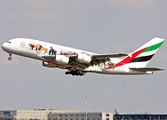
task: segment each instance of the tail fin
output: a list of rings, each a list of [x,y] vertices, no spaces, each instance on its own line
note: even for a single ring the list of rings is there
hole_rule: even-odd
[[[148,42],[135,51],[129,54],[130,55],[118,63],[117,62],[116,67],[118,67],[126,64],[128,67],[137,68],[144,68],[148,63],[154,55],[165,40],[166,39],[158,38],[154,38]]]

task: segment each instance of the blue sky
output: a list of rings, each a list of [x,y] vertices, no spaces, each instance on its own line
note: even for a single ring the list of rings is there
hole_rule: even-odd
[[[142,45],[155,37],[167,38],[166,30],[167,32],[167,12],[166,1],[152,0],[95,0],[83,0],[30,0],[18,0],[12,1],[6,0],[1,2],[0,7],[1,11],[0,20],[0,44],[14,38],[30,38],[81,49],[98,53],[129,53],[135,50]],[[165,113],[167,106],[166,102],[167,96],[166,78],[167,76],[166,71],[161,72],[157,72],[152,75],[132,76],[118,76],[93,74],[91,73],[83,77],[77,77],[67,76],[64,74],[66,70],[54,69],[43,67],[41,61],[39,61],[14,55],[12,61],[7,61],[8,55],[0,48],[0,92],[1,96],[0,103],[0,109],[19,109],[56,108],[67,110],[85,110],[86,106],[85,96],[88,96],[87,107],[88,111],[105,111],[114,112],[115,107],[119,113]],[[167,69],[167,54],[166,41],[148,65],[148,67],[157,67]]]

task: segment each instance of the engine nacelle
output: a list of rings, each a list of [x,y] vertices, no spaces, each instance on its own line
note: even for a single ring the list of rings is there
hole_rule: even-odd
[[[55,62],[59,64],[68,64],[69,62],[69,58],[63,55],[56,55],[56,57]]]
[[[43,60],[42,64],[43,66],[51,68],[55,68],[57,66],[52,64],[51,64],[47,62],[44,62]]]
[[[92,60],[91,57],[85,54],[78,54],[76,60],[81,63],[85,63],[89,64],[91,61]]]

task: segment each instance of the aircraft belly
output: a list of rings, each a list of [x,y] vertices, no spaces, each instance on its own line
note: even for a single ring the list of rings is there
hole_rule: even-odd
[[[127,67],[116,67],[118,68],[105,69],[104,68],[102,72],[108,74],[128,74],[129,72],[129,68]]]
[[[96,72],[102,72],[102,68],[101,70],[98,66],[93,65],[95,66],[89,66],[88,68],[84,69],[85,71]]]
[[[33,52],[29,52],[25,51],[21,53],[23,56],[32,58],[37,59],[37,53]]]

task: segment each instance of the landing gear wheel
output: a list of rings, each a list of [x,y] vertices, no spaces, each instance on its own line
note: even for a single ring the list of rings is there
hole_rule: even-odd
[[[75,76],[81,76],[85,75],[85,72],[81,71],[82,70],[77,70],[73,69],[73,70],[66,71],[65,73],[66,75],[71,74],[73,76],[77,75]]]
[[[68,72],[65,72],[66,75],[68,75]]]
[[[9,57],[8,60],[12,60],[12,57]]]
[[[9,53],[9,57],[8,60],[12,60],[12,53]]]

